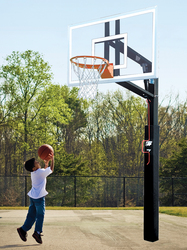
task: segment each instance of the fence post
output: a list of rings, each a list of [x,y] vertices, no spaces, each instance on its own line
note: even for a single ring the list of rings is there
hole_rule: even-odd
[[[172,176],[172,206],[174,206],[174,180]]]
[[[74,176],[74,207],[76,207],[76,176]]]
[[[123,177],[123,207],[125,207],[125,177]]]
[[[27,176],[25,176],[25,208],[27,205]]]

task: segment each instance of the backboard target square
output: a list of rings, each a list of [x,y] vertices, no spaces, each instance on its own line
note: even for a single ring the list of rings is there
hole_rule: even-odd
[[[116,45],[117,43],[121,43],[122,45],[122,49],[123,53],[120,53],[119,63],[115,63],[114,65],[114,69],[126,68],[127,66],[127,34],[120,34],[116,35],[110,36],[94,39],[92,41],[92,56],[99,55],[105,59],[104,46],[106,42],[109,46],[110,52],[109,50],[110,58],[107,59],[111,62],[115,62],[115,55]],[[100,48],[99,47],[98,49],[99,45],[103,45]]]

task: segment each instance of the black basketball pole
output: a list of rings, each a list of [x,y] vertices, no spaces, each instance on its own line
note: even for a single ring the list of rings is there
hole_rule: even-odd
[[[146,152],[144,158],[144,240],[152,242],[157,241],[159,238],[159,183],[159,137],[158,114],[158,79],[153,79],[149,80],[146,80],[147,90],[141,88],[131,82],[115,82],[119,85],[126,88],[144,98],[147,99],[148,105],[149,106],[148,113],[148,124],[145,128],[144,152]]]
[[[146,142],[145,143],[145,151],[144,164],[144,240],[153,242],[159,240],[159,185],[158,187],[159,179],[159,137],[158,114],[158,79],[153,79],[153,83],[149,83],[149,91],[154,94],[154,98],[149,99],[148,102],[150,106],[150,112],[148,112],[149,119],[150,123],[148,126],[145,126],[145,140],[151,140]],[[150,153],[150,158],[149,156]]]
[[[144,160],[144,240],[152,242],[159,240],[159,183],[159,137],[158,114],[158,79],[157,79],[144,80],[145,88],[144,90],[133,83],[128,81],[124,82],[115,82],[125,88],[126,88],[144,98],[147,99],[148,105],[148,126],[145,126],[145,138],[144,143],[145,143],[143,151],[145,153]],[[134,50],[128,46],[127,53],[127,57],[137,63],[142,67],[143,73],[147,73],[152,71],[152,63],[147,59]],[[109,56],[109,46],[115,48],[116,53],[115,58],[118,63],[120,58],[120,53],[124,54],[123,47],[123,43],[119,41],[115,43],[112,41],[109,42],[105,43],[104,55],[107,60]],[[120,24],[118,19],[115,23],[116,34],[120,34]],[[105,37],[110,35],[109,27],[109,23],[105,23]],[[118,75],[119,71],[114,71],[114,75]]]

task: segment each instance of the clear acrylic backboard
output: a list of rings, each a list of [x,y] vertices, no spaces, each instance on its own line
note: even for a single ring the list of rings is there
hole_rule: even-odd
[[[114,72],[113,73],[113,78],[100,78],[98,83],[100,84],[104,83],[132,81],[156,78],[157,74],[156,32],[156,17],[157,7],[137,11],[132,13],[122,14],[104,18],[94,21],[81,24],[73,25],[69,27],[69,44],[68,65],[69,63],[68,82],[68,86],[79,86],[79,81],[73,70],[70,60],[71,57],[84,55],[103,57],[109,61],[109,63],[113,63]]]

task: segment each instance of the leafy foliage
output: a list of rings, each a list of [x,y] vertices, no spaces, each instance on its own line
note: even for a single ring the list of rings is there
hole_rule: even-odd
[[[1,78],[0,89],[0,158],[1,162],[0,173],[6,175],[19,174],[23,173],[23,163],[26,158],[37,156],[37,150],[40,145],[44,143],[50,144],[55,148],[56,168],[57,173],[63,175],[86,175],[90,174],[99,176],[103,175],[112,176],[143,176],[143,155],[141,151],[141,143],[144,138],[144,127],[147,123],[147,105],[144,99],[131,95],[130,92],[118,91],[111,93],[104,94],[98,93],[96,100],[88,101],[78,98],[78,89],[74,88],[70,89],[66,86],[62,86],[52,83],[52,75],[50,66],[39,53],[28,50],[22,53],[18,52],[14,52],[6,58],[6,65],[2,65],[0,69],[0,76]],[[185,138],[187,129],[187,107],[186,102],[180,104],[180,100],[171,98],[166,106],[160,105],[159,110],[160,140],[160,155],[163,159],[161,163],[161,169],[160,174],[169,176],[173,175],[175,176],[186,175],[185,166],[186,162],[185,155],[185,151],[181,151],[181,155],[176,154],[172,157],[172,152],[177,151],[180,147],[178,144],[179,139]],[[174,163],[178,161],[179,165]],[[167,164],[168,157],[170,160]]]
[[[178,142],[178,147],[176,151],[173,151],[171,157],[170,157],[167,159],[163,158],[161,159],[163,164],[162,163],[162,167],[160,169],[160,175],[166,177],[181,177],[181,176],[185,177],[186,176],[187,178],[187,140],[185,137]]]

